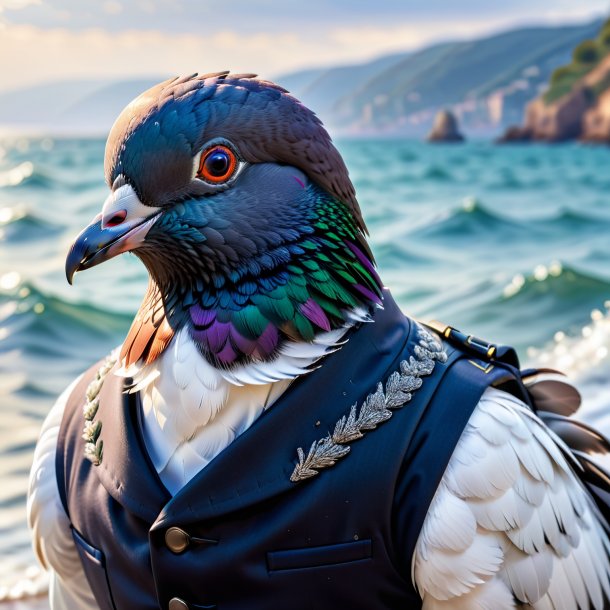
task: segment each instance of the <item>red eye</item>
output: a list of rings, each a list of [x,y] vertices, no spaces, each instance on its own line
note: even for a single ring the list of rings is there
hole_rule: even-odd
[[[221,145],[216,145],[202,153],[197,176],[212,184],[220,184],[226,182],[234,173],[237,167],[237,159],[235,153],[228,147]]]

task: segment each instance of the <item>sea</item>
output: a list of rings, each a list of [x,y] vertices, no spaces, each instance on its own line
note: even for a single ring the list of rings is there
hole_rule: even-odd
[[[515,345],[524,363],[562,369],[576,384],[585,398],[581,416],[610,431],[610,393],[608,379],[610,366],[610,148],[573,144],[551,145],[536,144],[500,146],[487,142],[430,145],[419,141],[354,139],[336,142],[350,170],[369,230],[381,277],[407,313],[422,320],[437,319],[489,341]],[[26,526],[26,495],[33,452],[42,421],[59,393],[78,374],[120,344],[143,295],[148,277],[144,268],[134,255],[125,255],[76,276],[74,286],[68,286],[64,272],[65,258],[73,238],[100,210],[108,191],[103,179],[104,139],[29,138],[13,136],[0,139],[0,603],[44,593],[47,577],[37,566]]]

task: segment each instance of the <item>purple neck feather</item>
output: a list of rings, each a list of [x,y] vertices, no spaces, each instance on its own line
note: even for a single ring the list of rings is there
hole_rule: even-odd
[[[202,346],[205,351],[212,355],[223,365],[231,365],[241,356],[245,355],[258,360],[265,360],[270,358],[278,347],[280,337],[278,329],[270,322],[257,339],[249,339],[241,335],[231,322],[219,322],[216,311],[203,309],[198,305],[194,305],[189,309],[191,320],[197,327],[191,330],[192,338]]]

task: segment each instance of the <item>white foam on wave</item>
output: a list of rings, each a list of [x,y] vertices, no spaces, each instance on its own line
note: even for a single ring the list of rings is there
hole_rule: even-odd
[[[0,173],[0,187],[7,187],[16,186],[31,176],[34,170],[33,163],[26,161],[7,171]]]
[[[32,565],[27,568],[19,575],[15,574],[12,582],[7,585],[0,586],[0,607],[10,609],[10,602],[15,602],[19,600],[27,600],[45,595],[48,590],[49,582],[49,575],[37,565]],[[24,610],[34,608],[29,604],[16,606],[15,609],[20,608]],[[40,607],[48,607],[44,602]]]
[[[555,260],[548,265],[540,264],[535,267],[531,275],[527,277],[520,273],[514,275],[510,283],[505,286],[503,290],[503,294],[505,298],[509,298],[518,294],[528,281],[532,281],[543,282],[550,277],[559,277],[564,271],[563,264],[559,261]]]
[[[583,327],[575,337],[559,330],[555,335],[553,344],[540,350],[531,348],[527,351],[529,359],[535,366],[553,368],[563,372],[575,383],[583,397],[583,404],[576,417],[583,420],[610,437],[610,301],[605,301],[605,311],[596,309],[591,312],[591,322]]]

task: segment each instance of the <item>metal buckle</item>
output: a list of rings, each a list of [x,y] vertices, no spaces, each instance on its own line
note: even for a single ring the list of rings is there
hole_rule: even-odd
[[[444,324],[438,321],[434,320],[427,324],[439,333],[447,340],[457,344],[483,358],[487,360],[493,360],[497,351],[497,345],[485,341],[472,335],[467,335],[455,328]]]

